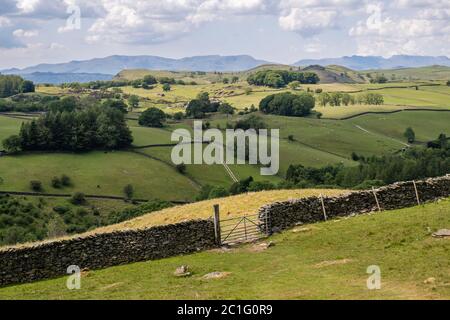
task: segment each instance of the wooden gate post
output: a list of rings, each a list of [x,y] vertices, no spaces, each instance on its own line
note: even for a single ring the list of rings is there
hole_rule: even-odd
[[[215,205],[214,206],[214,223],[215,237],[217,245],[221,246],[221,239],[220,220],[220,214],[219,205],[217,204]]]
[[[418,191],[417,186],[415,180],[413,180],[413,184],[414,188],[417,201],[417,202],[419,206],[421,205]]]
[[[326,222],[328,218],[327,217],[326,209],[325,207],[323,195],[321,193],[320,197],[323,213],[324,219]]]
[[[372,187],[372,191],[376,201],[377,207],[379,212],[381,212],[381,209],[380,204],[378,199],[377,194],[374,187]]]

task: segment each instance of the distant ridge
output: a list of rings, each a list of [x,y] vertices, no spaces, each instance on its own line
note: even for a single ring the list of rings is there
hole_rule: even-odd
[[[338,58],[312,59],[306,59],[298,61],[293,65],[298,66],[320,65],[324,66],[333,65],[340,65],[354,70],[385,69],[411,68],[437,65],[446,66],[450,66],[450,59],[445,56],[436,56],[438,57],[429,56],[395,55],[389,58],[386,58],[378,56],[359,56],[356,55],[352,56],[346,56]]]
[[[113,76],[108,74],[92,73],[63,73],[41,72],[37,72],[29,74],[23,74],[21,75],[24,79],[32,81],[37,84],[60,84],[64,83],[75,82],[84,83],[92,81],[103,81],[112,80]]]
[[[82,61],[73,61],[65,63],[53,64],[41,64],[21,69],[16,68],[0,71],[2,74],[30,74],[38,72],[50,73],[95,73],[113,75],[125,69],[142,69],[157,70],[180,71],[203,71],[207,72],[216,71],[220,72],[231,71],[240,71],[247,70],[269,62],[259,60],[247,55],[225,56],[216,55],[188,57],[180,59],[174,59],[155,56],[131,56],[115,55],[103,58],[98,58]]]

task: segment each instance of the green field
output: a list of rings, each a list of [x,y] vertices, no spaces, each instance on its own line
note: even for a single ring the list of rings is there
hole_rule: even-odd
[[[13,118],[2,116],[0,116],[0,142],[11,135],[18,134],[20,127],[21,124],[24,120]]]
[[[403,135],[407,127],[412,127],[415,132],[417,140],[424,142],[436,139],[442,132],[450,136],[450,112],[438,112],[416,111],[408,111],[399,113],[386,115],[366,115],[347,120],[347,122],[358,125],[371,132],[397,139],[406,142]]]
[[[215,250],[189,255],[139,263],[99,270],[89,270],[82,276],[81,290],[66,290],[66,277],[0,289],[0,299],[203,299],[450,299],[450,293],[450,262],[448,258],[449,240],[432,238],[431,233],[450,225],[450,198],[439,202],[417,207],[302,226],[303,232],[287,231],[267,239],[274,242],[275,246],[263,251],[256,250],[257,246],[251,244],[225,251]],[[366,271],[370,265],[379,265],[381,272],[381,290],[368,290],[366,284],[369,275]],[[181,265],[188,265],[193,274],[186,278],[173,277],[173,271]],[[203,275],[217,271],[230,273],[222,279],[205,280]],[[434,281],[424,282],[432,277]]]
[[[132,184],[135,188],[135,197],[146,199],[158,198],[166,200],[192,200],[197,193],[196,186],[187,178],[177,173],[174,169],[163,163],[129,152],[118,151],[116,152],[92,152],[84,154],[64,154],[60,153],[34,154],[25,154],[18,156],[9,156],[0,158],[0,175],[3,180],[0,189],[7,191],[31,191],[29,185],[30,180],[39,180],[43,183],[45,193],[68,193],[79,191],[90,194],[123,196],[123,187],[128,184]],[[52,189],[49,182],[53,176],[60,176],[65,173],[71,177],[74,183],[73,187],[62,189]]]

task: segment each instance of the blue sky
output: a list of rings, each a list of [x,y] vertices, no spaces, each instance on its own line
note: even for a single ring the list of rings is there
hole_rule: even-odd
[[[117,54],[135,55],[146,54],[177,58],[196,55],[220,54],[224,55],[249,54],[257,58],[280,63],[290,63],[306,58],[334,57],[353,54],[390,56],[396,54],[439,55],[450,55],[450,0],[403,0],[381,1],[358,0],[38,0],[0,0],[0,68],[22,67],[39,63],[52,63],[86,59]]]

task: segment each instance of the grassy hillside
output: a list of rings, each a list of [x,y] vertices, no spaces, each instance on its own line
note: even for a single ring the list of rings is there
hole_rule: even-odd
[[[379,74],[384,73],[388,78],[395,74],[396,79],[415,80],[446,80],[450,79],[450,67],[444,66],[426,66],[428,67],[410,68],[406,68],[383,70],[371,70],[360,72],[365,74],[372,73],[372,74],[379,73]]]
[[[138,263],[101,270],[88,271],[83,274],[80,290],[68,291],[65,286],[66,277],[0,289],[0,298],[5,299],[450,299],[450,262],[448,258],[450,243],[449,239],[437,239],[430,236],[435,230],[450,227],[450,218],[447,212],[450,208],[450,198],[440,202],[413,208],[360,216],[299,227],[270,238],[276,245],[266,250],[258,250],[258,246],[251,244],[229,250],[216,250],[155,261]],[[365,270],[373,264],[381,268],[381,290],[367,290],[366,283],[369,276]],[[181,265],[188,265],[193,273],[190,278],[177,278],[173,276],[174,269]],[[221,279],[204,280],[203,275],[214,271],[229,272],[227,276]]]
[[[0,158],[0,175],[3,181],[0,185],[1,189],[7,191],[31,191],[29,186],[30,180],[40,180],[43,184],[44,192],[53,193],[69,193],[77,191],[81,191],[87,194],[110,195],[123,196],[124,185],[131,184],[135,187],[135,197],[146,199],[158,198],[166,200],[193,200],[197,192],[197,187],[187,178],[177,173],[174,169],[159,161],[128,152],[92,152],[83,154],[27,154]],[[49,185],[53,176],[59,176],[66,174],[72,177],[74,186],[62,189],[54,189]]]

